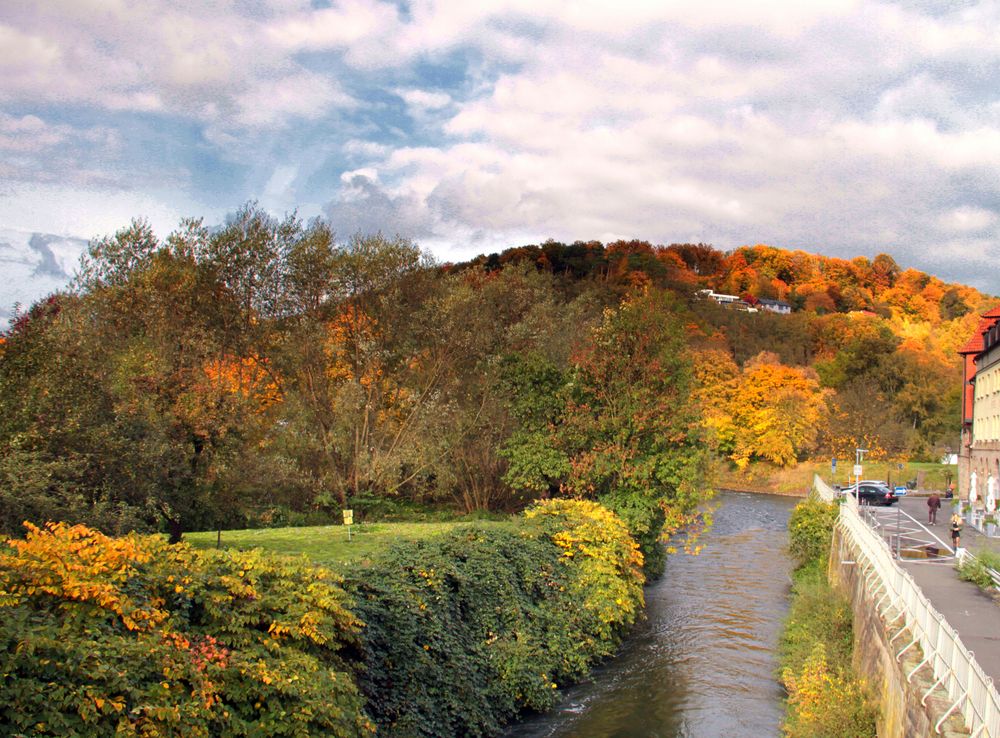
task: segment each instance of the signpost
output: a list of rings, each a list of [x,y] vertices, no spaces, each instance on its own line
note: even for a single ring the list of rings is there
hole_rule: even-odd
[[[343,522],[346,527],[347,525],[348,535],[348,540],[351,541],[351,527],[353,523],[353,510],[345,509],[343,512]]]
[[[869,452],[867,449],[860,448],[856,448],[856,454],[855,463],[853,469],[853,475],[855,478],[855,483],[860,485],[860,480],[863,473],[862,463],[864,459],[864,454]],[[857,497],[860,503],[860,490],[856,490]]]

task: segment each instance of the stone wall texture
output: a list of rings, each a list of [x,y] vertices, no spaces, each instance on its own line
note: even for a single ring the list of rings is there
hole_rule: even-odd
[[[848,536],[837,526],[834,530],[828,573],[831,584],[850,599],[854,617],[854,659],[855,667],[879,702],[881,714],[878,724],[878,738],[920,738],[938,735],[933,728],[951,705],[942,689],[933,690],[922,705],[923,697],[934,682],[930,667],[924,666],[917,669],[924,657],[918,645],[911,646],[898,660],[896,655],[912,641],[910,632],[899,633],[899,625],[888,624],[877,611],[876,604],[866,586],[862,569]],[[953,715],[943,726],[941,735],[953,738],[969,735],[961,718]]]

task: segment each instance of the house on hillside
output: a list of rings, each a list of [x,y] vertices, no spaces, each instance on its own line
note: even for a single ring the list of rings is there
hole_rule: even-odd
[[[710,297],[718,303],[722,305],[727,305],[737,303],[741,301],[739,297],[734,295],[730,295],[712,292]]]
[[[1000,305],[983,314],[976,332],[958,352],[963,358],[963,387],[961,441],[958,457],[958,495],[966,499],[975,484],[977,499],[984,500],[988,484],[993,484],[1000,497]]]
[[[764,298],[759,298],[758,301],[760,307],[769,311],[780,314],[790,314],[792,311],[792,305],[783,301]]]

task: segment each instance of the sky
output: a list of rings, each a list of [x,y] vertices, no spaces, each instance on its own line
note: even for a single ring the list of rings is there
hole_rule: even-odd
[[[705,242],[726,250],[755,242],[842,257],[891,253],[899,263],[1000,294],[993,276],[1000,252],[1000,2],[865,2],[845,0],[621,1],[341,0],[13,0],[0,4],[0,230],[46,234],[30,251],[51,283],[54,275],[46,244],[81,245],[144,216],[163,238],[185,217],[198,216],[213,225],[251,199],[273,212],[327,217],[340,237],[377,230],[407,236],[445,262],[544,240],[640,238],[656,243]],[[0,240],[0,302],[7,303],[1,283],[30,278],[33,263],[12,239]]]

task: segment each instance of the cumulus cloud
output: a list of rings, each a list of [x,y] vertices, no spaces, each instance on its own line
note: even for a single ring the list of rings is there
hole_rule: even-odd
[[[338,233],[346,235],[356,233],[369,234],[379,232],[389,235],[400,235],[410,238],[420,238],[434,234],[432,217],[419,199],[410,193],[398,194],[387,190],[378,183],[376,173],[370,169],[362,169],[345,175],[343,183],[334,200],[326,206],[324,214],[330,221]]]

